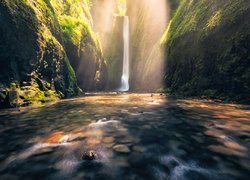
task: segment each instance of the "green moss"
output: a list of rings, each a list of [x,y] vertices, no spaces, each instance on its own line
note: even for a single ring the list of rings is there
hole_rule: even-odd
[[[1,13],[0,24],[1,37],[0,46],[5,48],[0,49],[0,55],[3,60],[4,67],[0,67],[0,83],[4,83],[7,88],[12,81],[25,87],[37,80],[38,87],[28,87],[32,89],[25,89],[19,91],[27,91],[27,95],[23,97],[25,101],[43,101],[50,97],[67,97],[79,94],[79,88],[77,84],[76,75],[75,71],[78,69],[80,64],[84,64],[82,72],[90,68],[94,69],[93,76],[89,77],[85,75],[79,77],[79,79],[89,79],[93,80],[93,84],[101,79],[104,73],[101,68],[106,65],[103,62],[103,55],[99,38],[92,28],[93,23],[90,12],[91,0],[38,0],[34,1],[26,0],[3,0],[0,4]],[[26,84],[22,84],[25,80]],[[81,61],[88,61],[87,63]]]
[[[59,22],[62,29],[63,35],[63,40],[67,42],[68,40],[77,46],[78,46],[81,40],[83,28],[84,28],[84,23],[80,20],[76,18],[69,16],[65,15],[60,18]]]
[[[166,84],[172,91],[181,93],[185,95],[189,95],[222,96],[237,100],[242,99],[250,99],[248,91],[250,86],[245,77],[248,77],[250,53],[249,44],[250,33],[249,32],[250,26],[246,22],[250,15],[250,3],[246,0],[241,0],[237,1],[229,0],[201,0],[197,1],[193,0],[182,0],[179,7],[171,21],[171,25],[162,38],[162,43],[165,43],[168,53],[166,80]]]

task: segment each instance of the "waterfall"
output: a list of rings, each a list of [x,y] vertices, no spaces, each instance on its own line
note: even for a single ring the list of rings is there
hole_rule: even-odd
[[[128,16],[126,16],[124,17],[123,28],[123,41],[124,45],[123,56],[123,71],[121,79],[121,86],[119,90],[122,91],[128,91],[129,89],[129,20]]]

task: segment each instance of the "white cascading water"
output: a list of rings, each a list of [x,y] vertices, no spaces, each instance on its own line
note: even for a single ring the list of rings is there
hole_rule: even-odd
[[[121,86],[119,90],[124,92],[129,90],[129,20],[128,16],[126,16],[124,17],[123,30],[123,40],[124,44],[123,59],[123,71],[121,79]]]

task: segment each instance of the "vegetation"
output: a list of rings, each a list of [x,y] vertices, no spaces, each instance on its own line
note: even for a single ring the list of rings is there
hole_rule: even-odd
[[[103,81],[105,74],[105,66],[100,43],[97,36],[92,29],[92,18],[90,12],[91,1],[71,0],[39,0],[35,1],[21,0],[15,0],[11,1],[5,0],[0,2],[0,37],[2,41],[0,43],[0,63],[5,65],[0,67],[1,73],[0,72],[1,103],[5,102],[8,95],[8,88],[12,81],[20,87],[24,86],[22,82],[27,82],[31,90],[37,92],[35,97],[26,96],[24,99],[29,99],[29,101],[39,101],[45,98],[46,90],[41,87],[35,88],[30,84],[44,84],[48,83],[52,85],[48,90],[51,92],[56,92],[55,96],[66,97],[77,95],[80,91],[78,86],[85,90],[90,84],[81,83],[82,79],[88,79],[94,85],[90,88],[94,88],[99,84],[106,84]],[[77,73],[77,68],[82,68],[82,72],[89,68],[93,69],[91,76]],[[25,89],[28,91],[27,86]]]
[[[249,31],[250,27],[246,20],[250,17],[250,5],[247,0],[241,0],[237,1],[229,0],[215,0],[209,1],[203,0],[199,1],[187,0],[182,0],[173,18],[168,32],[163,39],[164,39],[167,45],[168,57],[167,71],[165,80],[166,86],[170,89],[172,93],[176,93],[188,96],[201,96],[203,95],[214,98],[218,98],[249,101],[250,83],[249,85],[250,71],[249,58],[250,50],[249,45],[250,33]]]

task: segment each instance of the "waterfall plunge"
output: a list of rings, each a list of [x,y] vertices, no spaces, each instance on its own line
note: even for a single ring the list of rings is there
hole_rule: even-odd
[[[128,16],[126,16],[124,17],[123,28],[123,40],[124,44],[123,57],[123,71],[121,79],[121,86],[119,90],[124,92],[129,90],[129,20]]]

